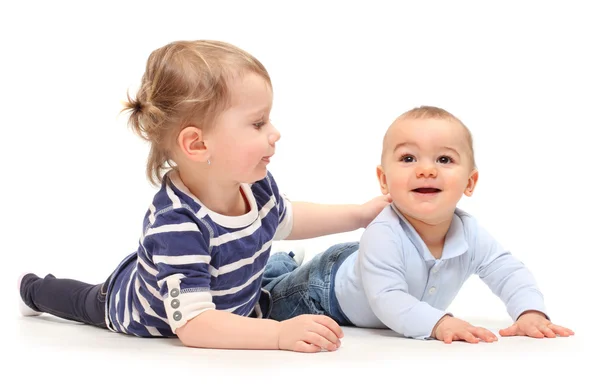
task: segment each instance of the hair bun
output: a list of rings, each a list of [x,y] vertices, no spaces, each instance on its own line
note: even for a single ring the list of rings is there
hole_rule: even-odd
[[[134,113],[138,113],[142,112],[143,106],[142,102],[139,100],[135,100],[132,104],[132,108]]]

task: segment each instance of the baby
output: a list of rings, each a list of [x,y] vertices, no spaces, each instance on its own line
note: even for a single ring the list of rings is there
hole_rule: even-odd
[[[504,303],[515,324],[500,331],[500,336],[527,336],[539,338],[574,335],[572,330],[549,322],[542,296],[530,271],[507,251],[470,215],[456,207],[462,195],[472,196],[478,180],[478,171],[475,164],[471,133],[461,121],[450,113],[440,108],[425,106],[410,110],[396,119],[384,136],[381,164],[376,168],[382,194],[391,194],[392,202],[366,228],[359,243],[347,243],[334,246],[299,268],[293,259],[282,253],[273,254],[266,270],[263,285],[272,294],[273,302],[272,319],[283,320],[302,314],[326,314],[342,325],[376,328],[389,328],[406,337],[421,339],[433,338],[449,343],[455,340],[463,340],[472,343],[497,341],[496,336],[490,331],[457,318],[446,311],[465,281],[473,274],[477,274]]]

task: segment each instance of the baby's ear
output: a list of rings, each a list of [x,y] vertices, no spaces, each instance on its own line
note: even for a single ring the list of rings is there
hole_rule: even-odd
[[[387,184],[387,181],[384,169],[381,165],[377,165],[377,177],[380,185],[380,189],[383,195],[387,195],[389,192]]]
[[[467,186],[465,189],[464,193],[465,195],[470,197],[473,193],[478,180],[478,176],[479,174],[477,169],[474,169],[471,173],[470,177],[469,178]]]
[[[188,126],[181,130],[177,138],[177,144],[182,153],[188,158],[193,161],[202,162],[206,162],[209,157],[208,151],[203,140],[202,130],[193,126]]]

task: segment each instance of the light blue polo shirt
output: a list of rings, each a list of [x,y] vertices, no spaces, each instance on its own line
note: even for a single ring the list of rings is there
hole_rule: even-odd
[[[389,328],[407,337],[424,339],[430,336],[433,328],[446,311],[466,280],[473,274],[477,274],[504,303],[511,318],[515,321],[525,310],[535,310],[546,313],[543,298],[530,271],[478,224],[475,218],[460,209],[456,209],[445,241],[441,259],[435,259],[411,224],[399,212],[394,205],[390,203],[365,230],[361,238],[359,251],[347,258],[339,268],[335,281],[335,293],[343,312],[353,324],[363,327],[380,328]]]

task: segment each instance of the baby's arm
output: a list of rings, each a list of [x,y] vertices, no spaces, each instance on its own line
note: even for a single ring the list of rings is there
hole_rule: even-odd
[[[498,297],[503,301],[511,318],[515,321],[526,311],[537,311],[547,317],[543,296],[538,288],[531,272],[509,252],[503,249],[499,244],[485,229],[479,226],[476,240],[477,244],[474,256],[475,272],[492,291]]]
[[[376,224],[368,227],[362,236],[358,259],[365,293],[374,314],[389,328],[407,337],[423,339],[430,337],[434,327],[443,316],[448,313],[437,309],[409,294],[405,276],[406,270],[400,240],[389,226],[384,224]]]
[[[539,290],[533,276],[523,263],[519,261],[501,247],[484,228],[479,227],[477,237],[477,245],[475,258],[477,265],[476,272],[490,288],[505,304],[514,324],[508,328],[500,330],[500,336],[528,336],[537,338],[574,335],[573,330],[551,323],[546,312],[542,294]]]

